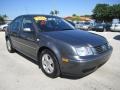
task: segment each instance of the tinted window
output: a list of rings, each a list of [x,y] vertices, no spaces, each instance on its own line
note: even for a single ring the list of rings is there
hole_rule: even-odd
[[[35,30],[34,25],[31,19],[32,18],[27,17],[23,19],[23,24],[22,22],[23,28],[23,29],[26,28],[30,28],[31,30]]]
[[[22,37],[26,38],[27,37],[30,37],[26,39],[33,40],[35,39],[35,28],[34,28],[34,23],[33,23],[33,20],[30,17],[24,17],[22,22],[22,29],[21,28],[20,35]],[[31,31],[24,31],[25,30],[25,28],[29,28]],[[32,32],[31,32],[32,31]]]
[[[85,22],[84,24],[86,25],[90,25],[90,22]]]
[[[95,26],[103,26],[103,24],[101,23],[96,23]]]
[[[22,17],[18,17],[20,18],[16,18],[10,25],[10,30],[13,31],[17,31],[15,32],[19,31],[21,25]]]

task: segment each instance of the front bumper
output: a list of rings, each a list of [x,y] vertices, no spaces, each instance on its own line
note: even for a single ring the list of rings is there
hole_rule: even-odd
[[[75,60],[69,59],[69,62],[64,64],[62,64],[62,68],[61,71],[63,75],[75,76],[82,77],[87,75],[93,72],[99,68],[101,66],[107,62],[110,57],[112,53],[113,48],[112,50],[112,48],[106,52],[102,53],[104,54],[97,55],[93,57],[87,58],[83,60],[84,59],[79,60]]]

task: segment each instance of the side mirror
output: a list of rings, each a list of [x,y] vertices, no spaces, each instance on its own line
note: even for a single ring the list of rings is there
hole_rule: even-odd
[[[24,28],[23,31],[26,32],[30,32],[33,31],[29,28]]]

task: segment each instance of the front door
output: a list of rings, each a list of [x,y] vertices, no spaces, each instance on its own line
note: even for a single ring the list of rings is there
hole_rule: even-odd
[[[36,58],[38,45],[36,38],[36,33],[33,21],[32,20],[30,17],[25,17],[24,19],[23,17],[22,26],[22,27],[19,34],[19,39],[21,47],[22,52],[28,55],[33,58]]]

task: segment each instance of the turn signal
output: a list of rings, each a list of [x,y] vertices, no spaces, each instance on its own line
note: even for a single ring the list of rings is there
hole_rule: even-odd
[[[62,58],[63,63],[68,63],[70,61],[68,59],[64,58]]]

